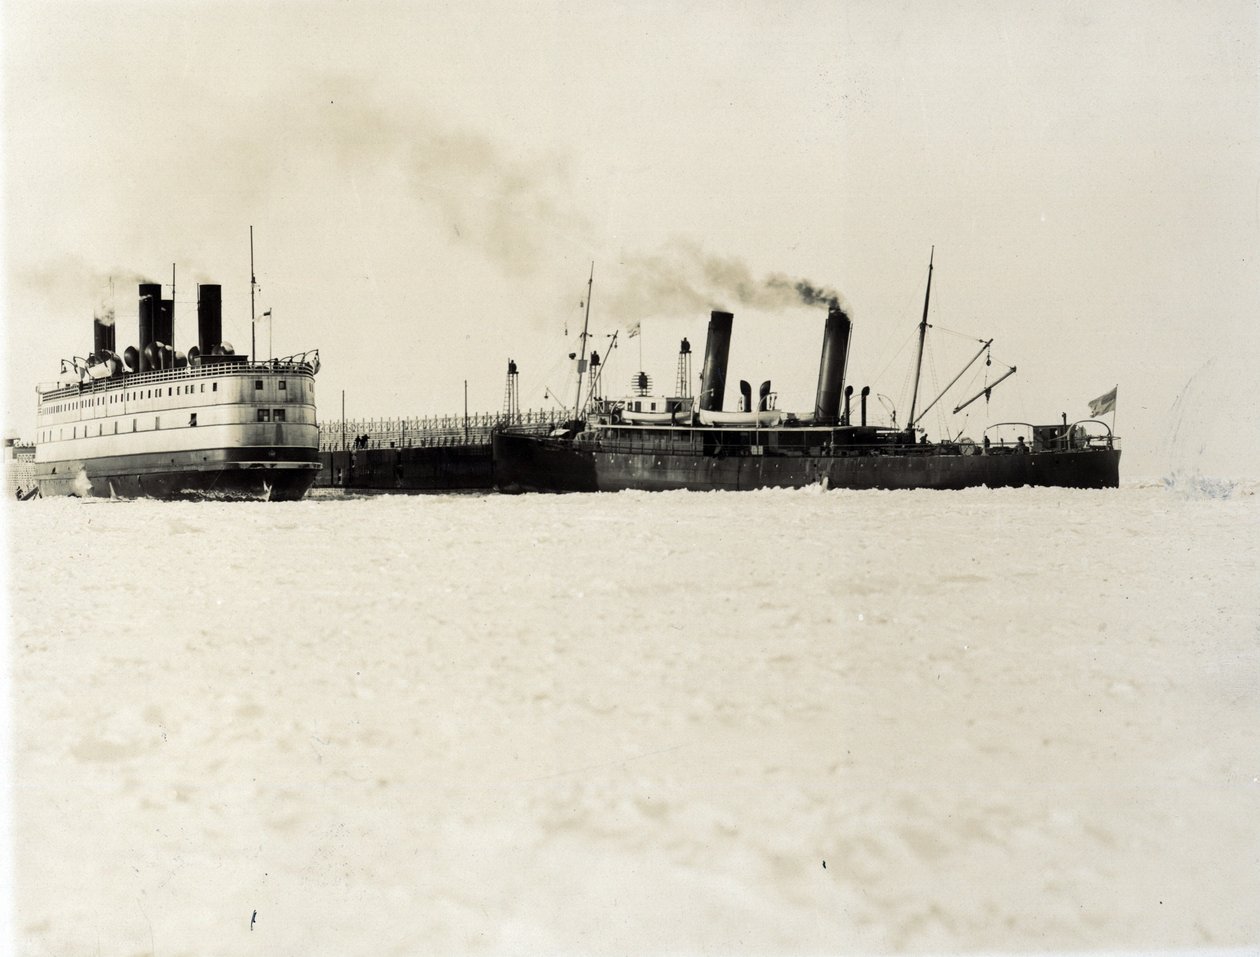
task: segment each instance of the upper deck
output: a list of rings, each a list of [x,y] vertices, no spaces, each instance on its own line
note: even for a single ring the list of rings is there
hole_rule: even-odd
[[[314,381],[319,359],[314,352],[296,357],[264,361],[237,359],[209,361],[180,368],[125,374],[61,385],[40,392],[37,422],[37,459],[45,461],[112,454],[128,454],[206,445],[296,445],[318,447]]]
[[[121,414],[158,410],[190,404],[183,396],[202,396],[202,403],[221,404],[259,400],[282,399],[288,402],[314,404],[314,377],[318,369],[318,356],[311,352],[312,360],[302,356],[263,361],[240,360],[203,362],[181,368],[125,374],[61,385],[38,391],[38,413],[41,426],[93,419],[110,412]]]
[[[252,361],[242,357],[230,356],[205,357],[196,364],[189,364],[181,368],[125,373],[121,375],[84,379],[78,382],[37,389],[42,410],[47,403],[122,390],[133,390],[185,383],[189,380],[222,379],[244,376],[253,373],[302,376],[312,380],[319,368],[318,352],[313,351],[282,359],[260,360]]]

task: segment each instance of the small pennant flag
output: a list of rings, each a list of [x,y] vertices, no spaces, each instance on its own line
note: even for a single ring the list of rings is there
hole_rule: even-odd
[[[1090,412],[1091,416],[1099,416],[1115,410],[1117,396],[1118,386],[1103,395],[1093,400],[1089,404]]]
[[[627,329],[627,338],[633,338],[639,336],[641,329],[641,323],[637,321]]]
[[[262,315],[262,319],[263,318],[271,317],[272,311],[269,307]]]

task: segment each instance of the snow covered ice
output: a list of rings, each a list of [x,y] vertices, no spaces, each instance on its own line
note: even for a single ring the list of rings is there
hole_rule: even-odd
[[[9,506],[16,934],[25,954],[258,954],[1003,953],[1254,948],[1260,941],[1260,576],[1260,504],[1250,488],[1213,497],[1151,485],[1104,492],[1028,489],[947,493],[797,492],[331,498],[263,505],[46,500]]]

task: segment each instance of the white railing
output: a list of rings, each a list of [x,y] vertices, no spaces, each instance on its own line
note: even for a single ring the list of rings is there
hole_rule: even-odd
[[[357,448],[399,448],[488,444],[494,428],[510,427],[542,431],[558,426],[564,413],[552,409],[520,411],[510,417],[505,413],[450,414],[419,417],[377,418],[326,420],[320,423],[320,451],[353,450]]]
[[[46,401],[125,388],[134,388],[152,384],[161,384],[191,379],[212,378],[249,373],[281,373],[286,375],[305,374],[314,375],[318,367],[314,362],[305,359],[306,353],[284,359],[209,361],[178,368],[133,372],[97,379],[90,378],[40,392],[41,398]],[[309,355],[316,356],[314,349]]]

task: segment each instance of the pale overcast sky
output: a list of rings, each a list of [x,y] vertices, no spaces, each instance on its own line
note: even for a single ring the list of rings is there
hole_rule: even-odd
[[[1126,441],[1122,477],[1160,476],[1177,467],[1260,477],[1260,414],[1252,366],[1260,354],[1260,114],[1257,4],[1168,2],[489,3],[115,2],[7,2],[3,24],[6,361],[3,416],[8,433],[33,434],[35,383],[55,377],[60,359],[90,351],[92,314],[114,295],[120,348],[135,341],[137,280],[176,282],[178,348],[195,342],[195,283],[223,284],[226,336],[249,350],[249,227],[254,227],[259,312],[272,308],[275,328],[258,327],[259,353],[321,349],[320,417],[364,416],[462,412],[465,379],[473,411],[500,409],[507,358],[518,360],[524,404],[540,408],[545,388],[565,392],[591,261],[596,265],[591,327],[599,340],[639,318],[644,335],[618,349],[608,375],[622,383],[642,365],[662,387],[672,384],[679,338],[688,335],[701,358],[709,308],[736,312],[729,381],[773,379],[783,408],[812,408],[824,309],[791,303],[765,286],[775,276],[839,291],[855,322],[849,380],[887,395],[902,411],[930,251],[935,246],[932,359],[924,375],[943,386],[973,350],[965,337],[994,339],[994,362],[1020,368],[964,421],[930,418],[927,427],[978,434],[988,422],[1085,416],[1088,400],[1120,384],[1116,428]]]

